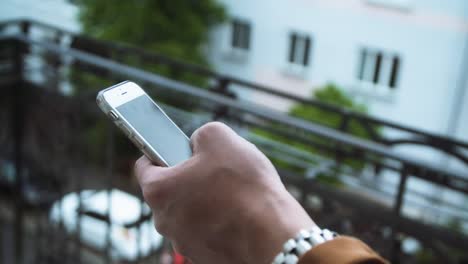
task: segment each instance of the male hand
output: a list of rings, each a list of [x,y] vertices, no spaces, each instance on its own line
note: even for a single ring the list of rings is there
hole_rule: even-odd
[[[191,139],[193,150],[192,158],[176,166],[167,168],[155,166],[144,156],[137,161],[135,171],[145,199],[152,209],[157,231],[172,241],[178,251],[190,259],[196,264],[225,263],[249,263],[262,264],[271,263],[275,255],[281,251],[283,242],[294,236],[299,230],[312,227],[314,223],[297,201],[287,192],[271,162],[255,146],[239,136],[233,130],[221,123],[216,122],[206,124],[194,132]]]

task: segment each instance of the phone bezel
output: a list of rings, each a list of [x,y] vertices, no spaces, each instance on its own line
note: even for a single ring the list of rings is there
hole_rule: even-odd
[[[107,101],[112,108],[116,108],[138,97],[146,94],[142,88],[132,82],[126,82],[107,90],[103,94],[104,99]]]
[[[159,153],[156,149],[150,145],[146,139],[138,132],[118,110],[117,107],[129,102],[140,96],[147,96],[153,103],[170,122],[173,126],[177,128],[184,137],[190,142],[190,140],[186,135],[167,115],[161,107],[157,104],[152,99],[140,86],[133,82],[125,81],[103,90],[98,94],[97,101],[101,109],[108,115],[112,112],[117,115],[117,119],[113,121],[146,156],[154,163],[161,166],[171,166]]]

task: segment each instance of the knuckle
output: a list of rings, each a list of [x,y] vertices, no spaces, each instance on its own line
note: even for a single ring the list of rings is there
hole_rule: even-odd
[[[147,185],[151,184],[152,181],[154,181],[153,176],[149,173],[151,172],[145,171],[139,171],[135,173],[138,180],[139,184],[141,187],[141,188],[145,188]]]
[[[197,152],[197,149],[208,148],[215,142],[220,141],[233,136],[236,133],[232,129],[223,123],[219,122],[209,122],[204,125],[196,130],[192,136],[191,140],[193,143],[192,149],[193,147],[194,152]]]
[[[154,212],[160,212],[164,211],[167,206],[169,202],[170,197],[168,197],[168,192],[162,188],[157,184],[147,184],[149,185],[142,186],[142,194],[144,198],[144,199]]]
[[[211,139],[217,137],[226,135],[226,133],[230,131],[229,127],[223,123],[219,122],[215,121],[217,122],[210,122],[204,125],[197,130],[195,134],[196,140],[201,141],[203,141]]]
[[[154,181],[150,181],[146,182],[141,186],[142,190],[143,197],[144,197],[146,201],[150,202],[152,204],[156,203],[159,204],[163,202],[164,192],[160,185],[158,182],[153,180]]]
[[[219,122],[215,121],[217,122],[212,122],[208,123],[201,127],[199,132],[202,134],[209,135],[216,135],[224,133],[228,130],[229,130],[229,127],[223,123]]]
[[[247,140],[244,141],[248,143],[247,144],[252,150],[256,151],[260,151],[258,147],[253,143]]]

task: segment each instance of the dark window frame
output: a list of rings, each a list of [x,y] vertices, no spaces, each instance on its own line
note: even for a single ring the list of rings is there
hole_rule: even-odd
[[[391,89],[396,89],[398,85],[398,81],[401,74],[401,59],[400,55],[394,53],[390,53],[380,50],[369,48],[363,47],[360,51],[359,61],[357,75],[358,80],[375,84],[385,86]],[[382,70],[385,69],[384,63],[390,63],[390,65],[386,64],[388,72],[383,73]],[[369,67],[373,67],[372,72],[366,74],[366,70]],[[367,65],[370,61],[372,66]],[[382,74],[387,74],[387,78]],[[385,80],[386,83],[381,83]]]
[[[250,23],[244,20],[243,20],[235,18],[231,20],[231,43],[230,41],[231,48],[236,49],[244,50],[246,51],[250,50],[251,44],[251,36],[252,32]]]
[[[397,88],[398,81],[399,75],[400,77],[401,63],[401,59],[399,56],[395,55],[392,59],[392,65],[390,73],[389,83],[389,87],[393,89]]]
[[[292,64],[299,65],[305,67],[309,66],[312,47],[312,37],[307,34],[303,34],[292,32],[289,37],[289,43],[288,62]],[[299,49],[300,46],[303,49]],[[299,51],[302,54],[298,54]]]
[[[373,76],[372,80],[374,84],[378,84],[381,73],[382,66],[383,56],[382,52],[377,52],[375,59],[374,73]]]

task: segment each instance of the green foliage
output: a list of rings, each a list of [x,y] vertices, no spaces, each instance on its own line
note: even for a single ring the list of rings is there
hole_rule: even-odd
[[[204,52],[211,28],[225,20],[226,16],[224,8],[215,0],[186,1],[182,0],[141,0],[135,1],[113,0],[79,0],[80,12],[79,16],[85,34],[98,39],[129,44],[140,48],[176,59],[206,67],[210,66]],[[110,55],[114,59],[147,71],[154,72],[173,79],[189,83],[199,87],[206,87],[208,83],[206,77],[172,68],[163,65],[142,60],[133,54],[125,54],[115,53]],[[91,87],[99,86],[106,83],[107,76],[96,76],[103,80],[93,80]],[[72,72],[72,78],[79,82],[91,78],[78,76],[77,72]],[[81,89],[90,86],[80,84]],[[89,75],[89,73],[80,72],[81,75]],[[177,97],[172,94],[166,97]]]
[[[226,16],[224,9],[216,0],[138,0],[134,1],[122,0],[79,0],[80,12],[80,19],[85,34],[94,38],[108,41],[126,43],[146,50],[173,58],[197,64],[206,67],[210,67],[204,52],[211,28],[224,20]],[[98,54],[101,52],[113,59],[126,64],[200,87],[206,87],[208,82],[205,77],[185,72],[163,65],[142,60],[142,59],[134,54],[123,54],[99,49]],[[116,76],[111,73],[94,69],[87,66],[76,66],[69,72],[70,78],[75,85],[75,94],[86,93],[100,90],[120,80],[121,76]],[[103,151],[101,142],[105,139],[106,134],[102,118],[90,126],[85,134],[87,141],[92,143],[89,157],[98,162],[102,162]],[[198,103],[183,97],[178,93],[170,91],[159,92],[158,87],[151,87],[146,84],[142,84],[146,90],[160,101],[175,105],[181,108],[194,109]],[[125,141],[120,140],[121,136],[117,136],[117,150],[121,156],[129,151]]]
[[[317,101],[341,107],[351,111],[366,113],[367,109],[364,105],[356,103],[351,97],[334,84],[328,84],[318,89],[313,92],[312,97]],[[342,121],[342,115],[321,109],[314,106],[303,104],[296,104],[289,110],[289,115],[336,129],[340,128]],[[323,154],[320,149],[303,143],[290,138],[283,137],[271,131],[255,129],[254,133],[267,137],[276,141],[282,142],[287,144],[314,154],[329,156],[333,158],[332,154]],[[352,135],[362,138],[369,138],[368,134],[363,126],[352,119],[347,126],[346,132]],[[336,178],[334,174],[322,174],[316,178],[322,182],[337,186],[341,185],[340,181]],[[312,141],[321,143],[326,146],[336,147],[336,143],[327,141],[325,139],[312,135],[308,135],[307,138]],[[345,159],[344,163],[356,169],[363,169],[364,163],[358,159]],[[277,166],[298,172],[304,172],[303,169],[292,166],[283,161],[273,160]],[[275,126],[275,129],[295,134],[295,132],[283,127]],[[373,127],[375,133],[379,134],[379,128]],[[345,150],[349,150],[349,148],[341,147]]]
[[[136,1],[120,0],[81,0],[80,20],[82,21],[84,31],[92,36],[102,39],[127,43],[176,58],[204,65],[208,65],[202,50],[208,38],[210,28],[221,22],[225,19],[225,10],[214,0],[199,0],[195,1],[177,0],[140,0]]]
[[[355,102],[351,97],[334,84],[326,84],[324,87],[314,91],[313,96],[317,101],[340,107],[350,111],[362,113],[367,113],[367,109],[366,106]],[[343,116],[337,113],[324,110],[309,105],[299,104],[291,108],[290,115],[329,127],[336,129],[342,129]],[[344,131],[354,136],[365,139],[369,139],[370,136],[364,127],[354,119],[349,120]],[[364,165],[362,162],[348,159],[347,164],[355,168],[360,168]],[[379,128],[375,127],[372,127],[375,133],[379,134]],[[328,142],[323,142],[328,145],[333,144],[336,144]],[[344,150],[350,150],[349,148]]]
[[[315,91],[312,96],[320,102],[326,103],[347,109],[347,110],[365,113],[368,111],[364,105],[355,103],[352,99],[335,85],[333,84],[328,84],[325,86]],[[290,114],[293,116],[334,128],[339,128],[342,121],[341,115],[327,111],[309,105],[299,104],[291,108]],[[350,134],[360,137],[366,137],[366,133],[363,127],[359,124],[355,122],[350,122],[348,130]]]

